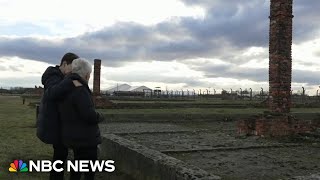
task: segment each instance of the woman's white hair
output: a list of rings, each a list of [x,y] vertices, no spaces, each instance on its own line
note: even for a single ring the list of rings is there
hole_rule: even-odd
[[[77,74],[81,76],[81,77],[85,77],[89,72],[89,75],[92,71],[92,67],[91,65],[86,59],[82,58],[79,58],[72,61],[72,72]]]

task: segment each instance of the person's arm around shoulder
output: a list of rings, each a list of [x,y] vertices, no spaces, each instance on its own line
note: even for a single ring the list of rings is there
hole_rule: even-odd
[[[47,99],[53,100],[61,98],[75,87],[71,79],[67,78],[64,78],[61,82],[61,80],[58,74],[54,73],[49,73],[51,74],[47,74],[47,77],[44,81],[43,79],[43,84],[46,88],[46,89],[44,93],[44,98]]]
[[[71,92],[74,87],[72,80],[65,78],[67,79],[65,79],[61,81],[56,82],[52,81],[51,83],[52,85],[47,88],[44,93],[44,97],[47,99],[54,100],[58,99],[63,98],[63,96],[69,92]]]

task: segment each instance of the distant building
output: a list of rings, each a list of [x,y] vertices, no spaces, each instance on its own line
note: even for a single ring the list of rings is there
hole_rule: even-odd
[[[148,96],[152,91],[152,89],[145,86],[131,86],[127,84],[120,84],[122,85],[117,85],[113,87],[106,90],[106,94],[113,96]]]
[[[128,90],[132,87],[130,85],[126,84],[120,84],[122,85],[117,85],[113,87],[106,90],[107,93],[111,93],[117,91],[130,91]]]

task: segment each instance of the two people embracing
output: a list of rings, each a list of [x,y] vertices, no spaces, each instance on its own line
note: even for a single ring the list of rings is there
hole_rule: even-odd
[[[98,159],[98,146],[101,142],[101,137],[98,123],[104,121],[103,115],[95,110],[95,109],[88,83],[92,70],[91,64],[86,60],[73,53],[66,53],[61,60],[60,65],[48,67],[42,76],[41,80],[44,87],[44,93],[40,104],[37,122],[37,137],[43,142],[47,144],[51,144],[53,148],[53,161],[59,160],[63,162],[59,168],[63,168],[68,156],[68,149],[73,149],[74,160],[91,160],[93,161]],[[64,180],[64,172],[55,172],[53,169],[50,173],[50,180]],[[72,171],[70,174],[70,180],[80,180],[82,173]],[[83,174],[86,180],[93,180],[95,175],[94,172],[89,171]]]

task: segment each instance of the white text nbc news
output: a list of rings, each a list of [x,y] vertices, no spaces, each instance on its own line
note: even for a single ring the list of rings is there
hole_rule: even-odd
[[[115,167],[114,162],[113,160],[105,160],[97,161],[99,160],[94,161],[88,160],[76,160],[72,161],[68,160],[66,162],[66,168],[67,172],[72,172],[70,171],[79,172],[87,172],[91,171],[96,172],[111,172],[115,171]],[[60,172],[64,171],[64,168],[61,168],[64,162],[59,160],[52,162],[49,160],[40,160],[34,161],[30,160],[29,163],[29,172],[49,172],[53,170],[53,171]]]

